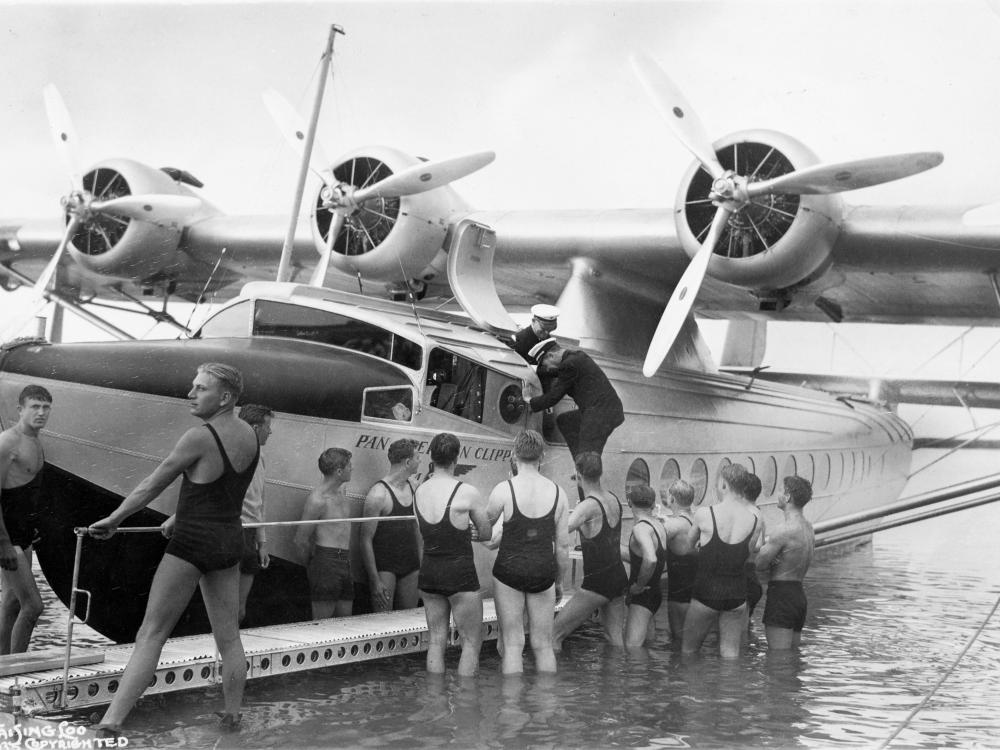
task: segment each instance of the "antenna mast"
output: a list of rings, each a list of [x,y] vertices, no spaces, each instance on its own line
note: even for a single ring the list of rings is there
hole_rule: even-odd
[[[284,242],[280,258],[276,281],[285,282],[290,278],[290,262],[306,180],[308,175],[310,160],[314,142],[318,119],[321,108],[327,77],[332,59],[334,41],[337,34],[346,34],[340,26],[333,24],[330,28],[329,38],[321,60],[321,71],[318,81],[313,108],[305,139],[301,166],[292,208],[290,224]]]

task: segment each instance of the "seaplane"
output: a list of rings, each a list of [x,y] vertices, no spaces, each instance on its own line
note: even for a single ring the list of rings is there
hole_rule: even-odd
[[[992,254],[996,231],[962,219],[972,207],[848,207],[840,194],[921,173],[941,163],[941,153],[921,152],[826,164],[793,136],[770,130],[742,130],[712,140],[685,97],[654,58],[638,54],[633,70],[675,136],[694,158],[669,209],[490,212],[469,207],[450,184],[489,164],[490,151],[430,162],[390,147],[365,147],[330,161],[313,148],[316,117],[306,126],[276,93],[264,97],[276,122],[320,180],[305,218],[226,216],[203,199],[192,173],[116,157],[79,170],[74,129],[57,91],[45,91],[52,133],[69,167],[72,185],[56,227],[6,226],[0,232],[0,275],[6,289],[29,286],[36,298],[94,319],[93,305],[117,294],[183,330],[177,339],[83,343],[15,339],[0,352],[0,424],[13,424],[18,391],[36,382],[53,392],[57,406],[46,430],[46,506],[41,514],[38,559],[52,589],[68,603],[72,586],[74,530],[104,516],[160,461],[190,422],[184,400],[196,365],[218,360],[241,368],[247,384],[244,400],[275,409],[275,438],[267,448],[266,518],[270,523],[298,520],[309,488],[317,482],[316,457],[336,445],[354,452],[350,496],[358,503],[387,467],[384,450],[396,438],[413,438],[423,450],[443,430],[460,436],[462,478],[485,492],[508,477],[512,438],[525,427],[542,432],[549,446],[543,470],[564,487],[574,483],[574,465],[554,417],[574,404],[561,402],[552,413],[526,411],[521,395],[541,388],[535,369],[504,342],[520,312],[541,301],[561,308],[557,338],[592,355],[620,393],[627,417],[604,450],[606,484],[623,498],[639,483],[661,490],[680,477],[694,485],[698,503],[714,502],[713,479],[724,465],[739,461],[763,480],[762,508],[772,518],[781,477],[795,473],[811,481],[815,495],[806,513],[826,540],[869,533],[894,513],[948,502],[946,493],[900,504],[912,457],[914,432],[892,409],[902,399],[990,406],[1000,397],[992,383],[836,383],[834,392],[788,384],[802,377],[761,368],[768,321],[976,322],[995,317],[999,288]],[[107,542],[85,541],[77,585],[89,593],[89,625],[119,643],[134,640],[152,575],[166,543],[158,534],[121,534]],[[249,625],[310,619],[306,573],[288,527],[270,533],[273,565],[258,577],[247,608]],[[166,299],[200,300],[208,295],[232,298],[193,331],[170,314]],[[693,314],[731,320],[721,364],[714,363]],[[129,522],[155,527],[175,510],[176,486]],[[196,600],[174,635],[206,631],[204,610]],[[490,581],[491,552],[477,550],[481,580]],[[150,295],[164,298],[162,310],[142,301]],[[128,337],[102,319],[104,330]]]

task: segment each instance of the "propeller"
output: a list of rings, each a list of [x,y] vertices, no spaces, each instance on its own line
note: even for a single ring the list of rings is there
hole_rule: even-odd
[[[64,102],[58,90],[53,83],[44,86],[43,95],[51,134],[68,173],[70,175],[71,191],[83,192],[82,174],[79,167],[78,152],[79,147],[76,132]]]
[[[496,154],[491,151],[484,151],[437,161],[418,164],[394,174],[370,186],[356,190],[350,197],[356,205],[374,197],[391,198],[417,194],[441,187],[475,172],[493,162]]]
[[[129,195],[101,201],[95,200],[90,203],[89,210],[95,213],[106,213],[148,222],[161,226],[178,227],[202,205],[201,200],[193,196],[148,194],[135,196]]]
[[[304,151],[307,128],[295,107],[282,95],[274,89],[268,89],[263,92],[262,97],[265,105],[284,138],[300,158]],[[323,148],[317,139],[314,143],[310,157],[310,169],[327,185],[335,185],[331,171],[332,162],[328,159]]]
[[[309,159],[310,167],[324,183],[319,196],[322,206],[332,214],[326,245],[320,261],[313,272],[310,284],[319,287],[325,278],[334,245],[345,225],[358,226],[356,213],[367,210],[363,204],[369,201],[394,199],[425,192],[445,186],[490,164],[496,158],[493,151],[478,152],[436,161],[422,162],[385,177],[370,185],[355,185],[353,166],[349,180],[341,181],[333,172],[333,163],[327,159],[322,150],[315,145]],[[299,157],[303,157],[306,130],[302,119],[294,107],[277,91],[268,88],[262,95],[265,105],[282,134]],[[376,208],[375,213],[384,214],[383,208]]]
[[[829,194],[868,187],[908,177],[938,166],[944,160],[940,152],[916,152],[812,166],[768,179],[758,181],[755,174],[744,176],[722,167],[699,119],[678,88],[657,63],[646,55],[638,54],[630,59],[639,80],[679,141],[690,151],[713,179],[709,199],[717,209],[707,236],[673,291],[651,341],[643,367],[644,376],[650,377],[657,371],[669,352],[696,298],[715,248],[731,216],[763,196]]]

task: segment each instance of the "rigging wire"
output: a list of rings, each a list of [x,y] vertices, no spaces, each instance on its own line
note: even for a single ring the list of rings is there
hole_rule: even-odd
[[[908,726],[917,713],[927,705],[936,692],[952,673],[981,634],[1000,605],[1000,597],[998,597],[989,613],[974,633],[953,662],[929,692],[921,701],[905,718],[887,739],[878,746],[877,750],[883,750]]]

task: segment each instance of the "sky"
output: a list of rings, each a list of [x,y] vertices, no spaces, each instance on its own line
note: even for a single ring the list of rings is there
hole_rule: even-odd
[[[848,204],[978,204],[1000,199],[999,107],[994,94],[1000,81],[1000,14],[990,0],[900,1],[593,2],[389,3],[8,3],[0,0],[0,166],[0,225],[15,217],[54,217],[69,180],[48,132],[41,91],[50,81],[58,87],[74,120],[85,163],[122,155],[157,166],[182,166],[205,182],[204,197],[232,214],[288,214],[299,166],[262,105],[261,91],[274,87],[307,114],[313,98],[321,51],[333,22],[347,32],[336,38],[332,85],[327,87],[319,138],[331,156],[368,144],[387,144],[432,160],[485,149],[496,150],[496,162],[453,186],[475,209],[670,207],[680,176],[692,158],[672,137],[632,74],[627,56],[641,49],[658,61],[681,88],[712,138],[743,128],[769,128],[795,135],[827,162],[919,150],[941,150],[943,166],[911,179],[847,194]],[[799,325],[772,326],[768,360],[786,368],[904,375],[961,330]],[[923,377],[991,376],[1000,360],[987,357],[976,371],[964,371],[997,341],[999,330],[985,329],[948,350],[948,363],[923,369]],[[0,315],[12,300],[0,293]]]

